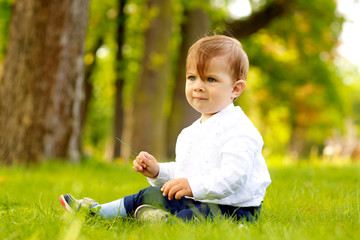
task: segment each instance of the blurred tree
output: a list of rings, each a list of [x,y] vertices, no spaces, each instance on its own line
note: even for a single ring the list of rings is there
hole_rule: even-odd
[[[11,12],[12,0],[0,0],[0,87],[1,85],[1,81],[3,74],[3,62],[5,55],[7,43],[8,36],[9,24]]]
[[[184,80],[185,59],[188,47],[211,28],[234,36],[240,39],[249,56],[251,65],[246,92],[238,101],[263,134],[267,153],[284,153],[284,149],[305,156],[313,146],[321,147],[326,137],[332,134],[332,127],[342,128],[344,115],[352,114],[358,123],[359,116],[353,112],[358,108],[358,85],[344,86],[341,75],[337,72],[334,63],[336,52],[334,51],[341,28],[342,20],[336,13],[334,0],[317,0],[309,2],[304,0],[252,0],[252,13],[248,18],[230,19],[227,13],[225,1],[196,0],[192,1],[175,0],[169,1],[172,6],[162,7],[162,1],[132,0],[110,0],[92,0],[91,5],[90,18],[86,40],[84,100],[82,107],[81,125],[85,128],[84,141],[85,151],[90,154],[99,153],[101,158],[105,149],[108,157],[119,154],[120,144],[114,137],[119,137],[136,150],[147,150],[158,156],[166,151],[168,156],[173,156],[174,146],[177,136],[181,129],[191,123],[199,115],[189,107],[184,96]],[[2,0],[0,7],[0,31],[6,36],[11,0]],[[28,58],[35,70],[41,70],[38,66],[46,65]],[[0,62],[4,54],[5,40],[0,42]],[[22,96],[30,100],[30,95],[15,93],[14,102]],[[123,107],[126,107],[125,124],[121,122]],[[0,103],[1,118],[5,112],[2,108],[4,102],[1,98]],[[9,92],[1,83],[1,94]],[[25,136],[23,130],[19,128],[20,136]],[[29,142],[30,137],[24,137],[25,141]],[[22,117],[22,121],[26,122],[27,117]],[[41,75],[34,71],[31,75]],[[40,104],[40,111],[45,111]],[[31,115],[24,112],[22,116]],[[36,43],[35,38],[30,39]],[[30,105],[28,101],[23,102]]]
[[[103,44],[103,39],[104,38],[100,37],[95,45],[91,47],[88,51],[85,57],[85,64],[86,63],[85,67],[84,88],[84,100],[82,104],[81,113],[81,123],[82,129],[84,126],[86,121],[86,117],[89,110],[89,105],[92,97],[93,91],[93,85],[90,79],[95,68],[97,61],[96,62],[97,59],[93,57]],[[90,60],[86,60],[88,58],[90,58]]]
[[[123,50],[125,38],[125,34],[126,16],[124,9],[127,1],[125,0],[118,0],[118,6],[117,29],[116,37],[117,43],[117,47],[116,62],[117,60],[116,69],[116,81],[115,79],[116,91],[115,103],[114,132],[115,141],[114,148],[113,157],[121,157],[121,142],[116,140],[116,138],[121,138],[122,136],[124,121],[124,101],[123,90],[125,82],[124,76],[122,73],[122,68],[124,67],[123,60],[124,62],[123,55]]]
[[[320,147],[332,127],[341,125],[345,106],[343,102],[346,97],[341,95],[342,83],[334,71],[334,50],[341,27],[342,20],[336,14],[333,0],[317,0],[310,3],[302,0],[263,0],[261,1],[252,1],[253,12],[249,17],[236,20],[228,20],[229,32],[240,39],[249,55],[251,64],[247,90],[239,102],[261,130],[265,139],[267,150],[278,153],[284,153],[284,149],[301,154],[308,152],[312,146],[316,145]],[[140,85],[159,83],[164,90],[169,86],[167,82],[173,78],[167,72],[168,80],[146,80],[144,73],[154,74],[147,69],[150,61],[141,60],[145,53],[143,44],[150,34],[144,35],[144,28],[149,29],[149,16],[156,15],[154,10],[149,10],[145,0],[129,0],[125,7],[125,11],[128,16],[125,32],[125,43],[123,47],[124,60],[116,72],[124,78],[125,82],[123,99],[128,107],[126,115],[128,120],[123,129],[134,135],[133,127],[138,127],[137,136],[141,141],[133,139],[127,134],[122,134],[122,138],[137,151],[141,149],[152,151],[151,144],[161,144],[166,147],[168,156],[172,156],[176,137],[180,130],[198,116],[190,109],[184,111],[188,106],[183,95],[184,79],[180,75],[184,73],[184,59],[188,47],[184,47],[186,41],[191,38],[191,34],[185,33],[187,21],[191,22],[190,10],[194,10],[200,6],[211,16],[212,30],[224,24],[224,14],[212,4],[202,4],[206,1],[176,1],[182,3],[184,8],[184,23],[182,27],[182,45],[176,46],[172,43],[177,33],[172,32],[167,39],[170,46],[166,46],[171,57],[163,67],[170,71],[170,62],[178,56],[175,65],[175,85],[167,89],[168,99],[160,101],[156,97],[163,98],[164,91],[158,95],[155,90],[149,91],[147,87]],[[97,96],[91,114],[96,121],[90,120],[88,124],[92,126],[94,140],[108,138],[113,134],[120,137],[116,130],[111,134],[106,134],[109,129],[104,127],[112,116],[108,110],[108,105],[112,107],[112,102],[108,100],[110,91],[106,90],[102,95]],[[102,32],[106,39],[104,45],[112,53],[116,53],[121,47],[117,48],[110,44],[110,38],[116,39],[113,31],[102,25],[92,25],[91,28]],[[114,83],[105,79],[109,77],[108,62],[102,62],[95,76],[96,86]],[[154,132],[164,139],[163,129],[149,121],[150,112],[154,113],[155,122],[164,124],[169,112],[167,142],[155,137]],[[196,23],[188,25],[193,28],[201,27],[200,21],[202,14],[198,14]],[[193,116],[188,122],[177,121],[186,115]],[[134,104],[129,104],[134,95],[147,101],[134,100]],[[161,56],[153,54],[153,60],[161,62]],[[178,17],[182,12],[172,12],[172,17]],[[147,108],[149,112],[140,116],[143,108]],[[97,2],[101,6],[106,2]],[[172,27],[177,27],[173,20]],[[151,128],[150,132],[142,131]],[[106,1],[107,4],[116,1]],[[110,22],[108,17],[104,22]],[[161,74],[157,69],[155,74]],[[182,114],[176,109],[182,109]],[[108,16],[111,9],[106,11]],[[157,39],[164,37],[160,34]],[[94,10],[99,11],[98,7]]]
[[[183,128],[190,125],[194,120],[200,116],[187,102],[185,95],[185,85],[186,79],[185,72],[187,52],[191,45],[199,39],[209,33],[211,24],[209,16],[204,7],[209,5],[208,0],[203,1],[194,1],[190,3],[184,2],[184,19],[181,28],[182,43],[179,50],[180,54],[176,67],[175,86],[173,92],[173,96],[171,108],[167,126],[167,158],[173,158],[175,153],[175,145],[177,137]]]
[[[247,18],[228,22],[228,26],[234,34],[234,37],[241,39],[247,38],[251,35],[255,33],[259,30],[267,27],[274,19],[282,17],[286,13],[290,12],[291,10],[289,7],[290,3],[295,0],[270,0],[266,1],[256,1],[252,4],[254,12],[249,16]],[[263,6],[260,8],[254,5],[262,2]]]
[[[156,156],[161,157],[165,156],[165,119],[163,106],[167,90],[167,86],[170,75],[170,49],[171,25],[171,1],[165,0],[147,0],[146,4],[148,12],[147,13],[147,28],[145,32],[145,47],[140,80],[137,84],[132,98],[134,103],[132,135],[131,146],[136,151],[144,150],[150,152]]]
[[[5,55],[6,48],[7,42],[8,33],[9,27],[8,29],[10,18],[11,12],[12,0],[0,0],[0,63],[2,62]],[[1,74],[1,70],[0,72]]]
[[[80,112],[83,90],[84,66],[83,59],[88,11],[88,0],[71,1],[67,0],[62,1],[46,0],[17,0],[14,4],[10,25],[10,31],[3,78],[1,82],[0,95],[0,158],[4,163],[37,161],[43,158],[68,158],[74,161],[78,161],[81,155],[79,144],[81,135]]]
[[[313,145],[322,143],[329,128],[334,124],[338,124],[341,117],[341,98],[338,93],[339,80],[331,70],[332,56],[328,62],[320,57],[327,54],[331,57],[333,48],[336,46],[338,34],[341,29],[341,19],[336,14],[334,2],[327,0],[318,0],[311,3],[301,0],[286,1],[282,0],[270,1],[253,1],[253,13],[248,18],[229,21],[230,33],[239,38],[244,39],[245,49],[249,54],[253,68],[258,69],[260,74],[264,79],[257,83],[258,87],[253,97],[257,98],[258,106],[263,122],[262,127],[266,127],[265,136],[273,150],[283,151],[289,143],[290,151],[302,152],[307,151]],[[177,64],[179,73],[176,79],[169,119],[168,128],[167,154],[171,157],[176,137],[180,130],[194,120],[193,111],[188,107],[183,94],[184,83],[181,78],[186,79],[181,75],[184,65]],[[197,39],[188,32],[186,22],[191,20],[189,9],[184,3],[186,17],[183,27],[183,41],[180,51],[179,62],[185,63],[187,48]],[[153,108],[146,116],[150,116],[150,112],[156,115],[157,122],[163,122],[162,105],[153,98],[145,98],[154,102]],[[197,14],[196,22],[188,25],[200,32],[204,30],[199,19],[203,19],[201,14]],[[143,128],[151,128],[152,124],[144,123],[134,114],[134,125]],[[326,120],[326,112],[322,111],[327,101],[331,101],[331,107],[326,109],[331,112],[340,111]],[[134,139],[132,143],[138,145],[137,150],[145,148],[151,149],[149,145],[145,145]],[[134,106],[134,112],[141,111],[140,106],[145,107],[144,102]],[[140,134],[149,135],[143,138],[151,139],[150,133],[139,131],[136,138],[140,138]],[[138,89],[137,94],[143,95],[143,89]],[[191,117],[188,122],[184,122],[187,115]],[[298,87],[296,95],[291,90]],[[148,144],[158,144],[149,139]],[[198,3],[203,1],[194,1],[191,3]],[[305,71],[301,66],[307,66]],[[163,135],[159,131],[155,130],[158,134]],[[158,108],[156,114],[153,109]],[[244,101],[251,99],[245,97]],[[305,84],[304,79],[309,79]],[[273,126],[281,128],[277,130]],[[187,42],[191,38],[191,43]],[[276,135],[281,132],[281,136]]]
[[[336,12],[336,3],[328,0],[319,0],[313,1],[295,0],[288,3],[281,17],[275,19],[265,28],[243,41],[249,56],[252,68],[257,71],[255,78],[248,81],[257,81],[257,88],[253,90],[254,94],[248,101],[255,101],[260,108],[265,142],[273,149],[284,150],[287,146],[289,151],[298,156],[307,156],[314,145],[320,148],[333,126],[341,126],[344,114],[344,108],[343,99],[340,94],[343,83],[335,72],[334,58],[336,54],[334,50],[337,45],[343,19]],[[279,136],[279,133],[289,134],[289,137]],[[279,144],[278,138],[285,140]],[[280,115],[274,116],[275,111]],[[275,125],[281,129],[274,129]]]
[[[115,99],[116,57],[117,47],[116,36],[118,17],[118,7],[117,0],[91,0],[89,10],[89,23],[87,28],[85,63],[86,67],[85,90],[85,98],[83,108],[84,118],[83,144],[84,154],[87,156],[93,156],[100,159],[104,157],[105,149],[107,153],[107,158],[112,156],[112,145],[113,141],[110,141],[114,135],[113,129],[114,107]]]

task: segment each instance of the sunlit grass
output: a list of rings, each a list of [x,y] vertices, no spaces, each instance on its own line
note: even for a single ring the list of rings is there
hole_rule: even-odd
[[[124,219],[106,220],[85,216],[81,214],[73,215],[65,213],[58,201],[59,194],[70,193],[79,198],[86,196],[95,199],[101,203],[107,202],[136,192],[148,185],[146,179],[134,172],[129,165],[90,163],[79,165],[73,165],[56,162],[28,168],[18,167],[1,167],[0,172],[0,239],[156,239],[312,239],[356,239],[360,234],[360,165],[347,164],[340,166],[313,164],[288,164],[284,167],[277,164],[268,164],[273,182],[268,189],[264,202],[260,219],[256,224],[241,224],[222,219],[215,220],[215,222],[169,223],[150,223],[138,222],[131,219]]]

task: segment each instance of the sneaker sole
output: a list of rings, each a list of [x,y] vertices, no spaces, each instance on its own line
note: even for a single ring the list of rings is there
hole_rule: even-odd
[[[60,195],[62,196],[59,196],[59,199],[61,204],[67,212],[68,212],[72,213],[73,211],[71,207],[66,201],[64,197],[64,195]]]
[[[141,206],[137,207],[134,213],[134,218],[137,219],[140,217],[138,216],[141,211],[145,208],[152,209],[152,210],[156,210],[157,208],[151,205],[143,204],[144,205],[139,205]]]

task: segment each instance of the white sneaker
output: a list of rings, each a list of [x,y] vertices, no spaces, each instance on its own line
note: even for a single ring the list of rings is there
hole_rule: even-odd
[[[170,213],[150,205],[140,205],[135,211],[134,215],[135,219],[140,220],[152,222],[161,221],[166,221],[170,218],[171,214]]]

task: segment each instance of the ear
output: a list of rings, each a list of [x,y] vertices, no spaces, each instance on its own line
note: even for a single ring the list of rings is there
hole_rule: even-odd
[[[237,80],[234,84],[233,90],[232,93],[232,99],[235,100],[242,94],[245,89],[246,85],[246,84],[245,80]]]

